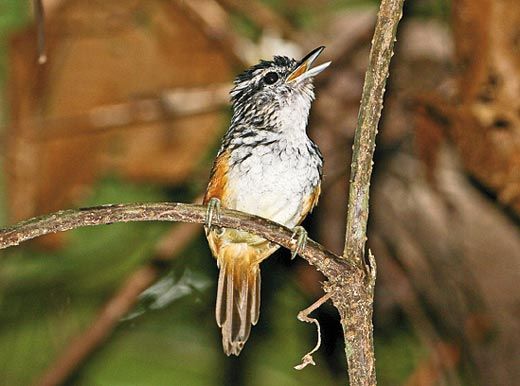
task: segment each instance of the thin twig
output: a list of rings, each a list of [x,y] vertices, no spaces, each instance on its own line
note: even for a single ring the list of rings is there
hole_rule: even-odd
[[[325,294],[310,306],[303,310],[298,313],[297,317],[299,321],[310,323],[314,323],[317,328],[317,342],[315,346],[312,350],[302,357],[302,361],[299,365],[293,366],[297,370],[301,370],[310,364],[315,365],[312,355],[320,348],[321,344],[321,328],[319,323],[317,319],[309,317],[310,314],[331,298],[332,294],[331,292]]]
[[[119,130],[139,129],[144,124],[186,116],[192,116],[220,110],[228,104],[230,84],[225,83],[199,88],[181,88],[164,90],[159,96],[136,98],[123,103],[100,105],[82,113],[55,118],[51,117],[34,119],[27,119],[16,124],[23,132],[29,132],[25,138],[35,142],[57,140],[103,134]],[[38,126],[41,130],[26,130]],[[69,130],[72,126],[76,130]],[[3,138],[0,133],[0,142]]]
[[[239,43],[239,37],[230,27],[230,23],[228,15],[218,2],[214,0],[204,0],[195,2],[191,1],[175,0],[174,4],[196,23],[209,40],[222,52],[223,52],[232,63],[240,67],[247,67],[249,64],[244,56]]]
[[[45,17],[44,8],[42,0],[34,0],[33,3],[37,32],[37,39],[38,59],[38,63],[42,64],[46,63],[47,59],[46,51],[45,34]]]

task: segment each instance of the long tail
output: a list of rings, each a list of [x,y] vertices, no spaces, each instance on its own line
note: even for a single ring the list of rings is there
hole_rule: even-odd
[[[249,336],[251,329],[251,325],[255,325],[258,321],[260,309],[260,268],[258,263],[250,263],[249,259],[243,259],[243,256],[225,256],[228,257],[219,261],[220,269],[218,284],[216,307],[216,320],[218,325],[222,331],[222,339],[224,352],[228,356],[232,354],[238,356]]]

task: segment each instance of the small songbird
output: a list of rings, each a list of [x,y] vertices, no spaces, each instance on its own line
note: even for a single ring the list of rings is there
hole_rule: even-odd
[[[222,141],[220,149],[214,163],[204,200],[208,207],[205,229],[210,248],[220,269],[216,304],[216,321],[221,328],[224,353],[238,356],[250,334],[251,326],[258,322],[260,307],[260,263],[274,252],[278,246],[258,236],[240,230],[212,227],[211,222],[218,214],[220,207],[238,210],[266,218],[294,229],[295,247],[293,257],[302,251],[307,233],[299,225],[316,204],[320,193],[323,160],[317,145],[307,136],[306,129],[311,103],[314,98],[312,78],[325,69],[331,62],[315,67],[310,67],[325,47],[318,47],[299,61],[283,56],[275,56],[272,61],[263,61],[247,70],[236,78],[231,93],[233,112],[230,126]]]

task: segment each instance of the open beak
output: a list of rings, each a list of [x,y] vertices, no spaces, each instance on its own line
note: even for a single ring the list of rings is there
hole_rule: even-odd
[[[303,80],[315,76],[321,72],[330,65],[330,61],[320,65],[316,67],[311,68],[312,64],[325,48],[323,45],[311,51],[309,54],[308,54],[300,61],[296,67],[289,75],[286,80],[286,83]]]

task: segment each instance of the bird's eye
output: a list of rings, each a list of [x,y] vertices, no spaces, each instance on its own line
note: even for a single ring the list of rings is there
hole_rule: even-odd
[[[266,74],[263,79],[266,84],[271,85],[275,83],[276,83],[279,78],[278,74],[275,72],[270,72]]]

